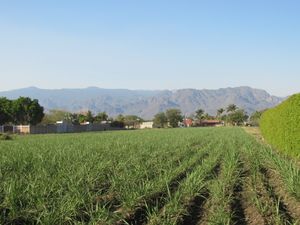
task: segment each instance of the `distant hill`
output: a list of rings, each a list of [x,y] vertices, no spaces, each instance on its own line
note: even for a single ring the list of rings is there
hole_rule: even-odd
[[[225,88],[214,90],[181,89],[172,91],[168,90],[155,91],[147,90],[108,89],[92,87],[81,89],[40,89],[33,86],[28,88],[0,92],[0,96],[4,96],[13,99],[22,96],[26,96],[38,99],[40,104],[44,106],[46,110],[55,109],[62,109],[74,112],[77,112],[90,110],[95,113],[102,111],[106,111],[111,116],[115,116],[119,114],[134,114],[142,117],[146,119],[151,119],[157,113],[165,110],[169,108],[180,108],[185,115],[189,115],[195,112],[200,107],[210,114],[215,115],[218,108],[225,107],[230,104],[235,104],[239,107],[244,108],[248,113],[252,113],[253,111],[273,107],[281,102],[283,98],[272,96],[263,90],[247,87]]]

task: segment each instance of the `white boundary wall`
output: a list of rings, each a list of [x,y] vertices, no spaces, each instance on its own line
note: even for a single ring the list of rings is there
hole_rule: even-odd
[[[119,128],[111,127],[110,124],[92,124],[82,125],[62,124],[54,124],[52,125],[39,125],[35,126],[25,125],[18,125],[12,126],[12,131],[13,133],[22,134],[39,134],[60,133],[74,133],[85,132],[96,131],[117,130],[122,130],[122,128]],[[1,126],[0,128],[0,133],[1,131]]]
[[[18,126],[13,126],[13,133],[26,134],[30,134],[30,125],[16,125]]]

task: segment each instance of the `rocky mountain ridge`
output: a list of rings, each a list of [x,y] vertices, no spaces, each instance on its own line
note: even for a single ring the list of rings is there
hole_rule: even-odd
[[[239,107],[244,108],[249,114],[256,110],[261,110],[267,108],[273,107],[281,102],[283,98],[270,95],[266,91],[249,87],[222,88],[215,90],[201,89],[203,90],[193,89],[163,90],[139,90],[117,89],[107,89],[92,87],[81,89],[41,89],[34,87],[29,87],[10,91],[0,92],[0,95],[12,99],[18,98],[20,96],[27,96],[33,98],[38,99],[40,103],[46,110],[55,109],[61,109],[73,112],[80,112],[90,110],[94,113],[105,111],[111,116],[115,116],[119,114],[134,114],[146,119],[151,119],[157,113],[165,110],[169,108],[177,108],[181,109],[184,115],[190,115],[200,108],[204,109],[208,113],[212,115],[216,114],[218,108],[225,107],[230,104],[235,104]]]

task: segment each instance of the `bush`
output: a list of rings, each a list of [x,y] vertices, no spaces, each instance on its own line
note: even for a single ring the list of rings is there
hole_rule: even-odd
[[[124,128],[125,125],[124,122],[120,121],[114,121],[111,123],[111,127]]]
[[[12,140],[12,136],[6,133],[0,133],[0,141],[3,140]]]
[[[268,142],[275,147],[279,149],[292,156],[300,157],[300,94],[295,94],[279,105],[277,107],[270,109],[263,113],[260,122],[260,127],[263,135]]]

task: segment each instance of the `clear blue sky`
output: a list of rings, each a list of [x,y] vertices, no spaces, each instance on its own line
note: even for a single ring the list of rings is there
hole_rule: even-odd
[[[54,1],[9,0],[0,2],[0,91],[29,86],[45,88],[62,88],[95,86],[107,88],[151,89],[205,88],[210,89],[245,85],[265,89],[272,94],[282,96],[300,91],[300,1],[253,0],[249,1],[236,0],[208,1],[142,0],[130,1],[124,0],[94,1],[84,0]]]

